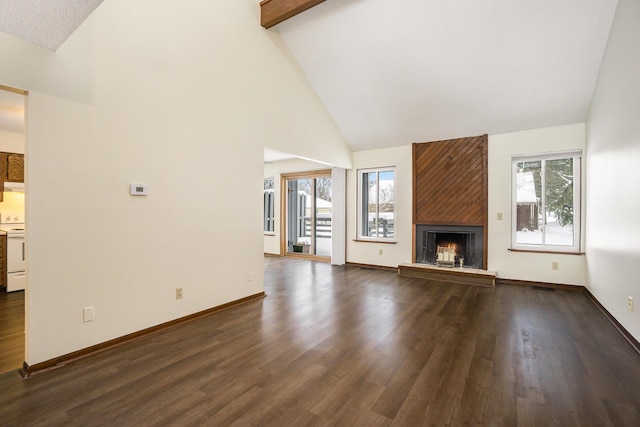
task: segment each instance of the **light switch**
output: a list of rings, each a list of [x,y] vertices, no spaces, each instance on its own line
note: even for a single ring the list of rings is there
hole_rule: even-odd
[[[92,306],[88,306],[90,307],[85,307],[83,310],[83,321],[86,323],[94,320],[94,307]]]

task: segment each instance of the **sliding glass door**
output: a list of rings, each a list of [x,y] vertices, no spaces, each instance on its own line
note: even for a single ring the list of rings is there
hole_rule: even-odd
[[[331,180],[330,171],[320,171],[311,173],[285,175],[283,178],[287,196],[285,201],[284,212],[286,236],[283,243],[284,252],[288,255],[319,258],[331,258],[331,241],[332,237],[331,228],[332,207],[331,194]]]

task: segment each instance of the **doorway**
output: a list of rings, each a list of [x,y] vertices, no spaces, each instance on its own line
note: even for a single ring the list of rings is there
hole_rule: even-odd
[[[25,359],[25,292],[24,243],[17,242],[21,233],[24,242],[24,232],[5,231],[10,230],[24,229],[25,198],[24,189],[24,157],[26,141],[26,123],[25,116],[27,92],[0,85],[0,169],[3,173],[0,177],[0,211],[3,215],[0,221],[0,229],[6,232],[0,238],[0,320],[0,373],[20,369]],[[8,246],[15,247],[16,251],[11,250]],[[18,226],[17,221],[23,224]]]
[[[282,193],[287,195],[282,198],[281,215],[283,220],[282,229],[286,231],[282,234],[281,244],[281,254],[286,255],[330,261],[332,248],[332,183],[330,170],[317,171],[282,175]]]

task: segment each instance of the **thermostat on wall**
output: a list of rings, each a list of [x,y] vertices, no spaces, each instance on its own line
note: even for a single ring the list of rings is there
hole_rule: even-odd
[[[146,196],[147,194],[147,185],[145,184],[131,184],[130,187],[130,194],[133,196]]]

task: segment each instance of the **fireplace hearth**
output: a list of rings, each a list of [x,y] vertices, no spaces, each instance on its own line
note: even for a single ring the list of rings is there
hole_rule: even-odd
[[[484,244],[483,227],[479,226],[430,225],[420,224],[416,226],[416,263],[421,263],[452,267],[466,267],[478,269],[483,269]]]

